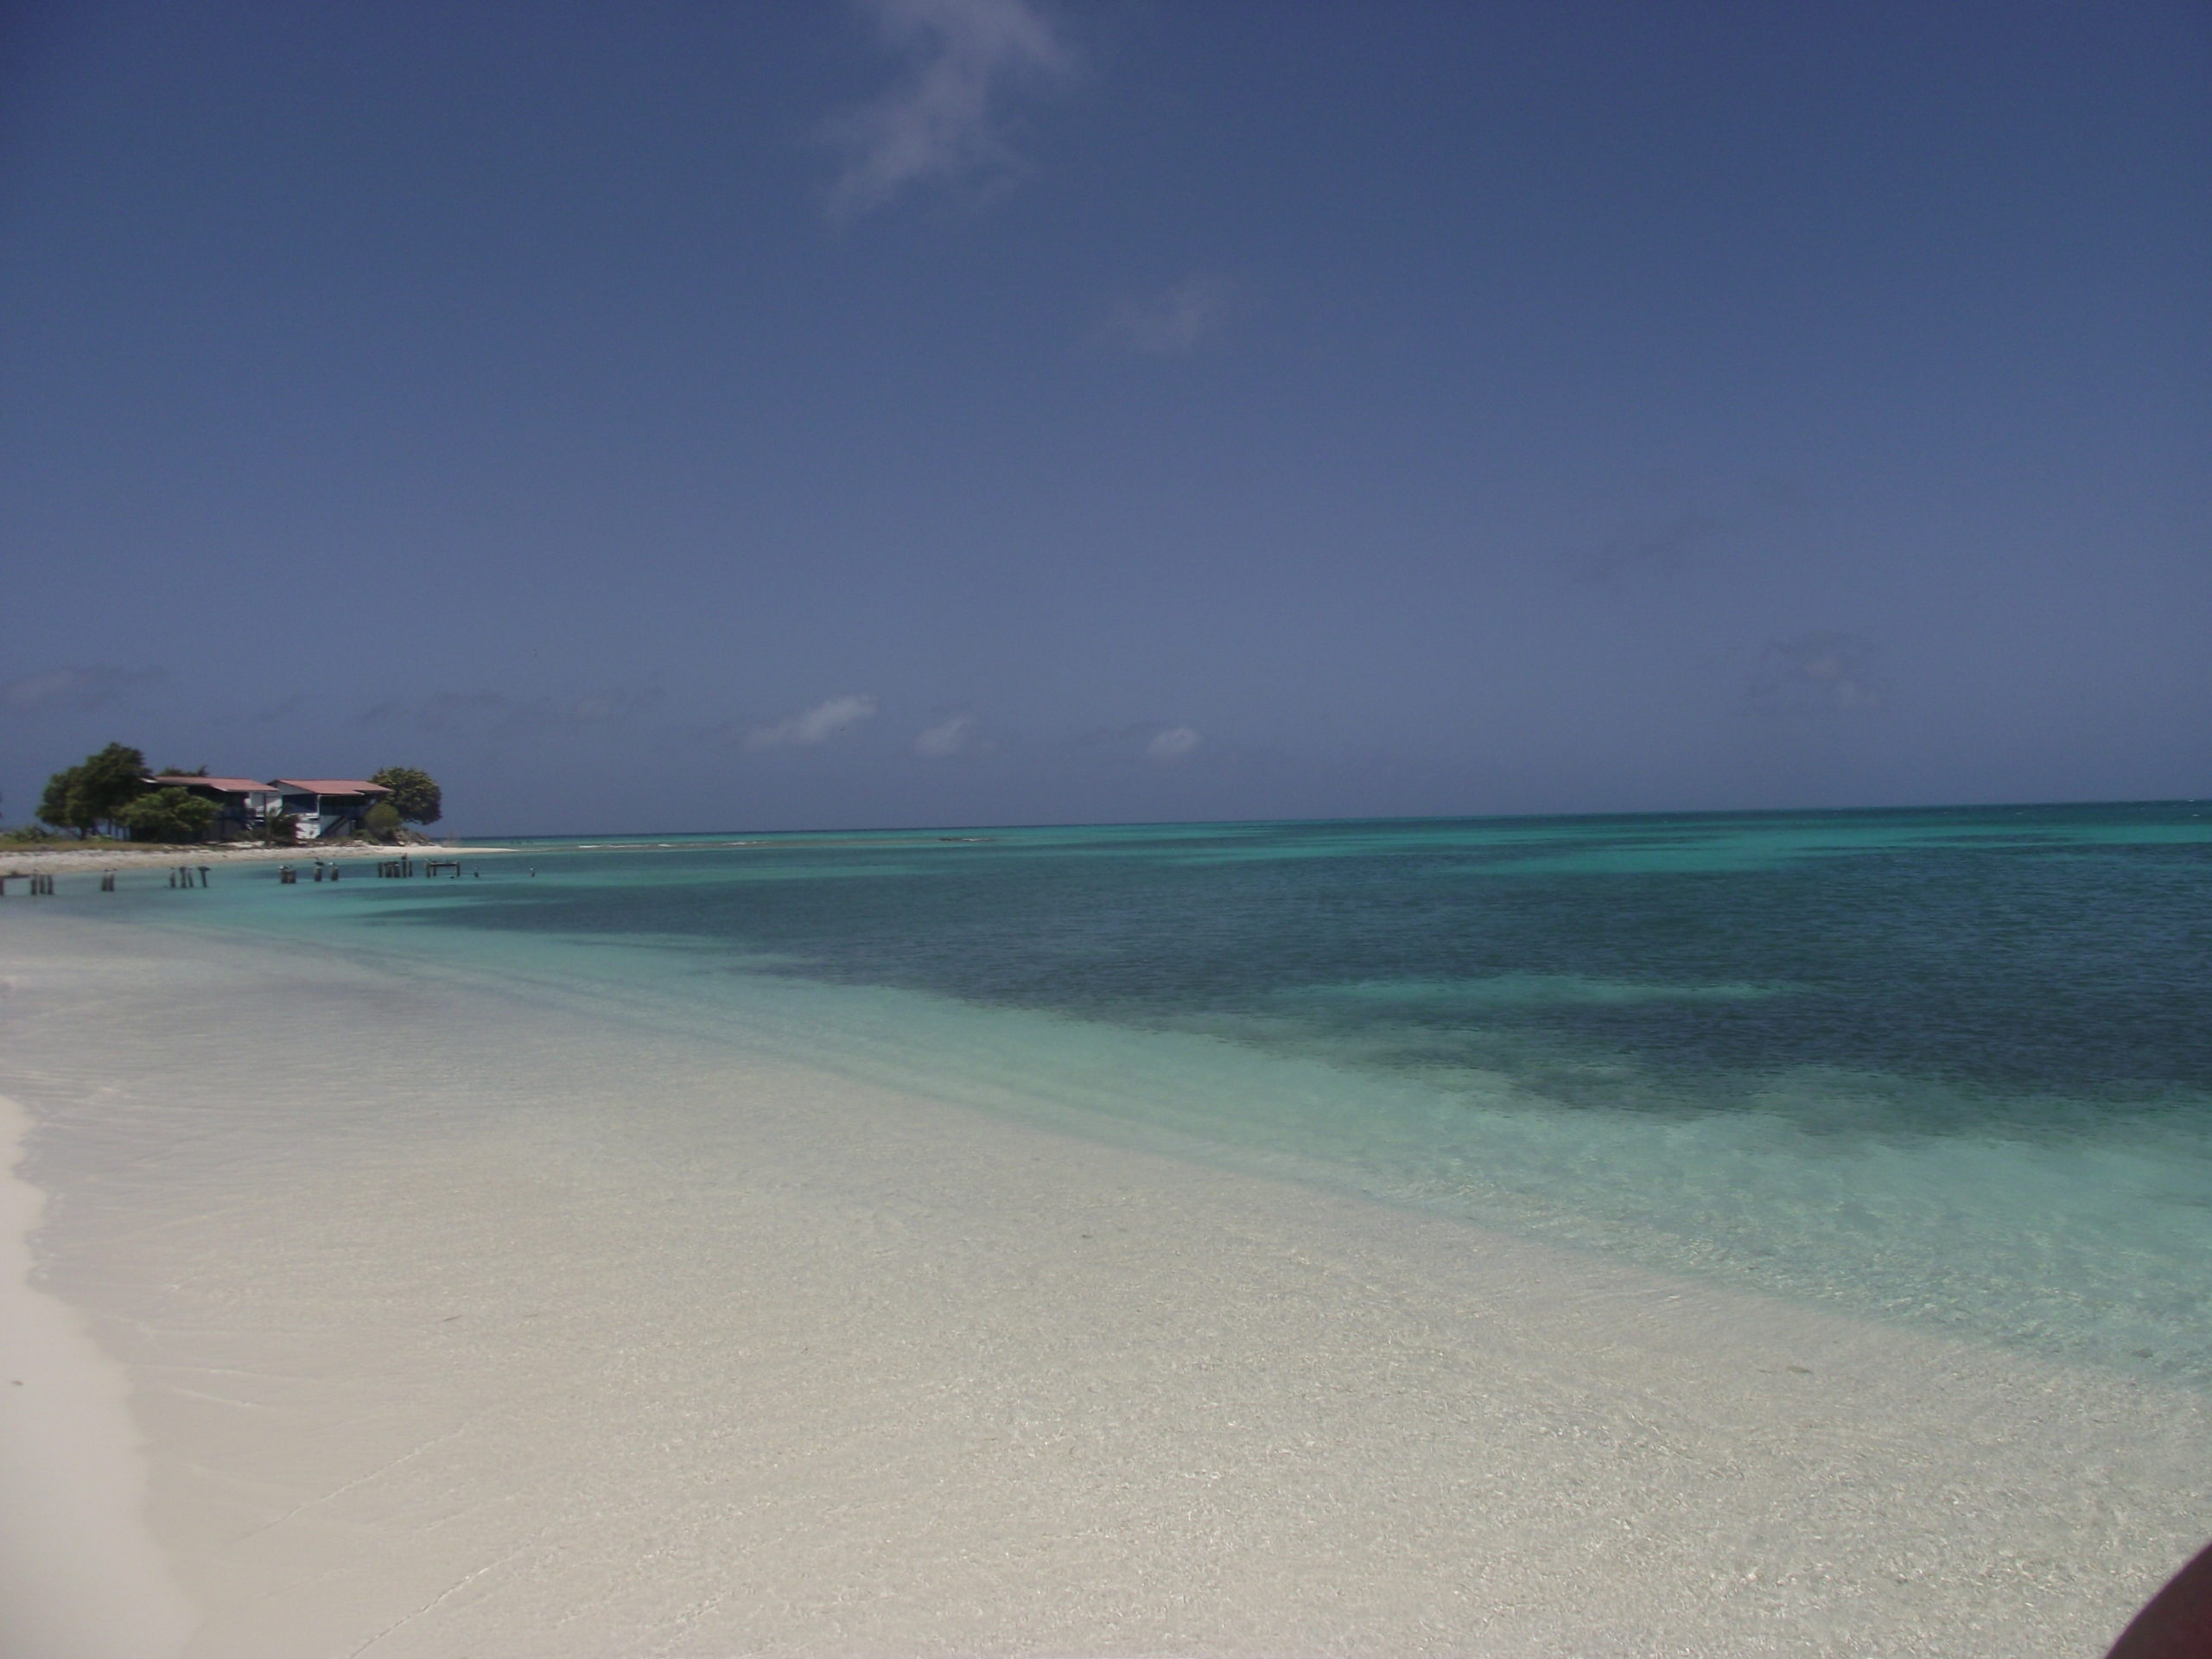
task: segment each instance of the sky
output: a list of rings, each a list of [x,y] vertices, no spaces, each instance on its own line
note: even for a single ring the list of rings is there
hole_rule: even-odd
[[[1390,0],[829,0],[606,4],[58,0],[0,6],[0,819],[27,819],[46,774],[111,740],[225,775],[346,777],[397,763],[434,772],[461,835],[1804,807],[2212,796],[2212,10],[2196,3]]]

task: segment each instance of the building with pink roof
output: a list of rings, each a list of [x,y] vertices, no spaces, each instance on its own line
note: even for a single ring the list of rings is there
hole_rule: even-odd
[[[155,787],[175,787],[216,804],[219,814],[207,833],[212,840],[238,839],[260,832],[272,816],[289,813],[296,821],[296,838],[305,842],[359,834],[368,807],[390,792],[385,787],[361,779],[278,779],[267,781],[246,778],[167,773],[151,776],[147,781]]]

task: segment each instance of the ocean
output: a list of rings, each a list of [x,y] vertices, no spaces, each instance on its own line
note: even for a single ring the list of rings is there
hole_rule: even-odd
[[[1094,1137],[1293,1179],[1741,1289],[2203,1389],[2212,1371],[2212,806],[2161,803],[1796,813],[1016,828],[506,841],[517,855],[461,858],[461,877],[380,880],[356,861],[340,882],[280,886],[270,868],[223,868],[207,892],[175,893],[146,874],[72,902],[87,912],[309,940],[428,974],[483,979],[709,1037],[725,1031],[813,1065]]]

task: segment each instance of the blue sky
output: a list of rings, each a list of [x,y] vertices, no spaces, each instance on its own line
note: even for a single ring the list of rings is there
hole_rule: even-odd
[[[2212,15],[2196,4],[1179,4],[1120,0],[824,0],[816,4],[207,4],[13,6],[0,14],[0,814],[24,818],[45,774],[111,738],[222,772],[341,775],[399,762],[437,773],[462,833],[1779,806],[2212,794],[2212,546],[2207,546]]]

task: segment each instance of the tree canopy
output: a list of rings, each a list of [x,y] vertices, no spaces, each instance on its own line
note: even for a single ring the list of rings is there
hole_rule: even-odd
[[[50,776],[36,813],[40,820],[56,828],[72,829],[83,837],[104,822],[118,820],[121,811],[146,790],[146,764],[142,751],[112,741],[81,763]]]
[[[368,781],[383,786],[392,791],[385,798],[404,822],[426,824],[436,822],[442,815],[442,794],[439,785],[427,773],[413,767],[390,766],[372,774]]]
[[[169,842],[193,842],[204,836],[219,814],[216,804],[177,786],[166,786],[138,795],[114,813],[115,821],[128,830],[133,840]]]

